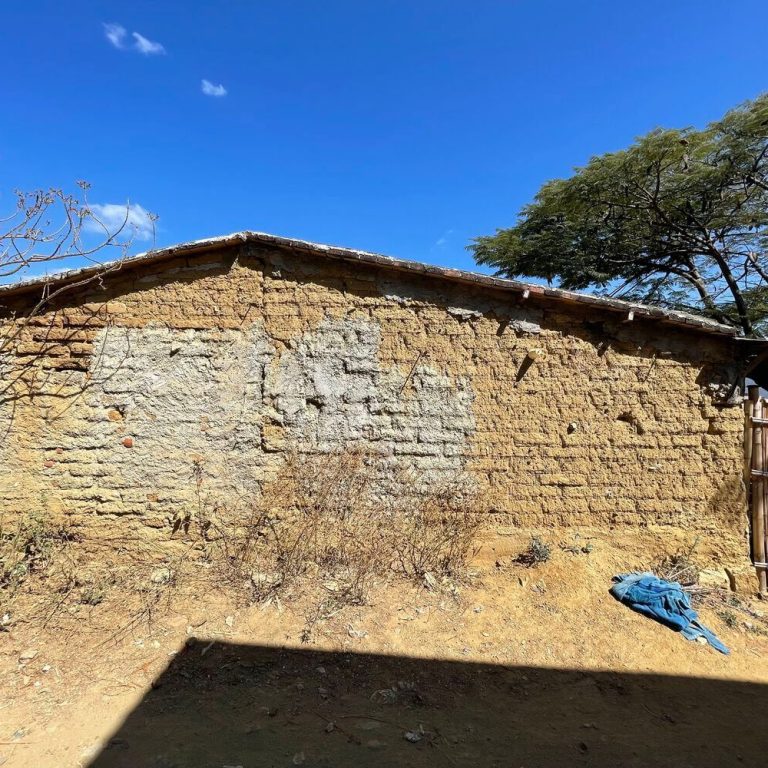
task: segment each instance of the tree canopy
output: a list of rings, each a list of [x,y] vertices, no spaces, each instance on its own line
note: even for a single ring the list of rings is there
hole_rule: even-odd
[[[479,263],[492,266],[503,276],[544,278],[570,290],[592,290],[619,298],[693,312],[739,327],[746,336],[768,333],[768,93],[738,107],[704,129],[658,129],[636,140],[628,149],[595,157],[570,178],[550,181],[542,185],[533,202],[522,209],[516,225],[475,239],[469,247]]]

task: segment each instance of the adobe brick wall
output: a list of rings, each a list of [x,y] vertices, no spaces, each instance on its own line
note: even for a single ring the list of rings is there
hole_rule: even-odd
[[[0,510],[13,514],[37,509],[70,516],[79,524],[164,530],[178,511],[201,503],[240,503],[257,497],[261,481],[276,469],[286,448],[326,452],[353,442],[380,452],[392,466],[412,466],[418,483],[461,476],[473,482],[484,509],[504,514],[509,524],[528,526],[669,526],[708,536],[734,557],[746,554],[742,459],[742,408],[714,406],[712,394],[738,374],[731,341],[647,321],[622,322],[622,316],[394,271],[250,244],[150,265],[138,265],[106,277],[104,284],[66,295],[66,303],[34,321],[0,362],[7,395],[0,397]],[[530,350],[540,356],[519,381],[517,376]]]

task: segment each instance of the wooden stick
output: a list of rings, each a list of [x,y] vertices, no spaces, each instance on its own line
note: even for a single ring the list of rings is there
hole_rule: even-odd
[[[746,493],[746,499],[749,511],[751,511],[751,472],[753,469],[752,459],[753,437],[752,432],[754,428],[753,416],[754,404],[754,400],[759,397],[759,386],[750,386],[748,389],[748,399],[744,401],[745,417],[744,444],[744,466]]]
[[[762,546],[756,556],[759,562],[765,564],[768,553],[768,480],[764,479],[762,484],[763,486],[763,504],[762,517],[759,528],[758,533],[762,540]],[[759,581],[761,594],[768,593],[768,571],[763,564],[759,570]],[[764,468],[768,469],[768,427],[762,426],[761,431],[763,434],[763,454]],[[768,415],[768,403],[763,399],[762,416],[765,419]]]
[[[766,481],[762,474],[755,477],[752,481],[752,545],[754,562],[765,562],[765,531],[764,520],[766,496],[765,489]],[[762,473],[766,470],[765,457],[765,435],[766,429],[763,425],[755,424],[752,429],[753,434],[752,467]],[[750,398],[757,395],[753,402],[752,418],[763,419],[764,402],[759,398],[759,390],[754,393],[751,389]],[[760,593],[766,592],[766,573],[764,568],[758,568],[757,573]]]

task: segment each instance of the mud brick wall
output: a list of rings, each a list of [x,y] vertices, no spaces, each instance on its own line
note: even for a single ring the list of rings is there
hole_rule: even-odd
[[[236,503],[254,499],[287,450],[330,452],[351,444],[378,452],[389,467],[410,467],[419,484],[463,478],[472,483],[483,508],[499,514],[513,526],[671,526],[718,536],[735,550],[743,548],[742,409],[718,405],[713,396],[738,375],[731,340],[536,297],[529,298],[370,265],[359,265],[284,249],[248,244],[187,257],[126,267],[97,284],[65,294],[64,302],[30,324],[0,359],[4,388],[0,403],[0,510],[13,514],[35,510],[66,515],[82,524],[165,528],[179,511],[205,503]],[[30,299],[23,296],[5,300],[7,314]]]

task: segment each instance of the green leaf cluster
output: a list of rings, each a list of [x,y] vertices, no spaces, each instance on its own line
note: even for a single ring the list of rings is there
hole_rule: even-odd
[[[479,264],[494,266],[504,276],[544,278],[568,289],[593,290],[625,299],[694,312],[737,326],[746,335],[761,335],[768,327],[768,93],[733,110],[704,129],[658,129],[636,140],[628,149],[595,157],[568,179],[557,179],[544,184],[532,202],[523,209],[515,226],[478,238],[469,246]]]

